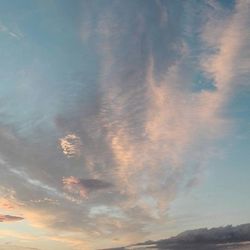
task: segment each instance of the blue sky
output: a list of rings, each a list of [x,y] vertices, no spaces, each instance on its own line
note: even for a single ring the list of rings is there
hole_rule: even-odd
[[[250,218],[250,203],[248,197],[250,171],[249,167],[250,133],[249,95],[250,55],[248,28],[250,24],[250,4],[249,0],[231,1],[172,1],[112,0],[52,1],[13,1],[1,0],[0,5],[0,214],[0,249],[19,249],[57,250],[92,249],[124,245],[148,239],[157,239],[170,236],[190,228],[246,223]]]

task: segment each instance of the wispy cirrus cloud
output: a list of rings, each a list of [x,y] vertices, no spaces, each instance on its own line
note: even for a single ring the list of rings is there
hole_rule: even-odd
[[[168,221],[168,208],[184,187],[192,188],[201,174],[203,165],[211,155],[210,150],[214,142],[230,130],[229,121],[223,114],[241,79],[250,70],[247,58],[249,36],[245,31],[249,25],[249,1],[237,1],[234,11],[227,11],[216,2],[210,0],[208,4],[176,1],[150,1],[146,3],[142,1],[111,1],[100,3],[87,1],[81,17],[87,32],[81,42],[94,51],[86,53],[87,62],[76,66],[84,70],[71,73],[66,62],[68,75],[62,74],[61,78],[71,82],[61,86],[57,78],[52,80],[51,89],[42,85],[37,92],[38,83],[47,80],[39,75],[33,78],[33,74],[22,73],[33,83],[19,92],[20,88],[16,91],[35,98],[27,98],[39,112],[26,112],[10,112],[0,128],[1,172],[0,178],[2,186],[12,190],[5,198],[0,200],[1,207],[14,213],[19,211],[32,226],[52,231],[55,236],[50,239],[60,242],[66,242],[72,248],[84,247],[86,242],[90,242],[90,248],[95,248],[101,244],[109,246],[114,239],[121,244],[131,242],[150,235],[153,229],[165,225]],[[17,105],[10,103],[0,110],[4,114]],[[72,232],[84,235],[84,239],[72,236]],[[203,9],[199,15],[193,15],[196,8]],[[40,66],[39,62],[34,70],[48,64],[46,60]],[[52,93],[49,102],[45,102],[48,93]],[[2,189],[1,194],[6,195],[8,189]],[[40,120],[45,121],[46,126],[41,126]],[[15,113],[19,119],[11,119]],[[92,61],[98,61],[97,67]],[[197,50],[195,44],[201,49]]]
[[[16,32],[10,29],[0,21],[0,32],[6,33],[8,35],[14,38],[19,40],[20,39],[23,37],[23,34],[19,31]]]

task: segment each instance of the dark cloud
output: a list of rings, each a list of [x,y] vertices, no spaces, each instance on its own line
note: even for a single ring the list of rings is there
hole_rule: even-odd
[[[250,241],[250,224],[242,224],[244,225],[234,226],[236,227],[230,226],[207,229],[208,228],[193,230],[186,231],[182,233],[171,239],[169,240],[174,241],[186,243],[217,243],[215,244],[222,243],[239,242],[246,241]]]
[[[112,187],[112,184],[108,182],[96,179],[79,179],[79,185],[83,186],[83,187],[88,189],[91,190],[95,190],[104,189]]]
[[[111,183],[102,180],[96,179],[83,179],[72,176],[71,176],[67,178],[63,178],[63,183],[65,188],[71,192],[73,193],[77,193],[82,197],[86,197],[90,192],[95,191],[101,190],[109,188],[113,186]]]
[[[220,245],[212,244],[180,244],[182,245],[175,244],[164,246],[158,247],[160,246],[142,246],[139,248],[125,248],[127,247],[116,248],[104,249],[107,250],[129,250],[127,249],[133,250],[137,249],[144,250],[249,250],[250,248],[250,244],[241,244],[236,243],[234,244],[229,244],[231,245],[225,244]]]
[[[24,219],[23,217],[8,215],[4,215],[0,214],[0,222],[12,222],[19,221]]]
[[[242,244],[250,241],[250,223],[248,224],[244,224],[237,226],[230,226],[214,228],[209,229],[205,228],[185,231],[174,237],[157,241],[148,241],[143,243],[139,243],[135,245],[129,247],[119,248],[120,249],[136,249],[136,247],[140,246],[140,249],[146,249],[153,246],[153,249],[158,249],[181,250],[185,249],[190,250],[198,250],[202,249],[209,250],[239,249],[249,249],[250,245],[248,244]]]

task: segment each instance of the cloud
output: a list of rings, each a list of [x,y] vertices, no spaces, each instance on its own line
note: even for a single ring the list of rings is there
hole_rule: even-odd
[[[164,67],[159,67],[158,55],[154,45],[154,38],[142,40],[143,26],[134,33],[136,38],[141,37],[143,45],[147,46],[145,62],[140,64],[130,63],[140,59],[133,58],[136,45],[131,46],[123,45],[123,39],[126,35],[125,23],[110,25],[113,15],[109,13],[108,18],[101,21],[103,43],[100,49],[103,54],[103,66],[101,86],[103,95],[100,117],[102,126],[105,128],[107,145],[111,150],[115,167],[112,169],[117,185],[124,195],[126,201],[121,206],[124,212],[132,218],[130,212],[135,205],[150,218],[164,218],[164,213],[175,198],[182,183],[190,177],[186,184],[199,183],[193,178],[199,176],[203,164],[209,158],[210,148],[214,141],[228,133],[230,129],[229,120],[223,113],[236,87],[235,83],[240,81],[242,72],[247,72],[247,60],[243,60],[244,66],[241,62],[244,49],[249,40],[242,41],[249,18],[249,2],[243,1],[236,4],[235,12],[229,13],[222,8],[214,9],[205,9],[204,14],[209,15],[211,10],[216,16],[216,27],[220,27],[216,41],[211,41],[207,38],[214,37],[210,32],[214,26],[214,20],[205,17],[200,26],[201,31],[199,36],[203,49],[200,54],[193,54],[191,45],[173,36],[173,41],[169,41],[168,46],[175,42],[178,56],[165,61]],[[197,91],[192,90],[193,75],[202,74],[202,81],[210,80],[214,86],[214,90],[202,87]],[[125,46],[128,51],[123,61],[119,56]],[[150,24],[144,24],[150,32]],[[133,218],[138,224],[141,219]],[[193,66],[189,67],[192,59]]]
[[[60,242],[64,244],[66,243],[66,244],[70,246],[74,249],[79,250],[83,249],[90,250],[91,248],[88,242],[82,239],[84,238],[81,236],[76,237],[76,236],[67,235],[67,237],[66,237],[63,235],[59,236],[52,236],[48,237],[48,239],[53,241]]]
[[[7,199],[4,197],[0,198],[0,208],[3,209],[7,210],[11,210],[17,207],[15,203],[12,201],[11,200],[13,199],[13,195],[11,198]]]
[[[1,233],[0,238],[13,238],[24,241],[33,241],[39,239],[39,237],[32,234],[19,231],[11,230],[7,230],[3,229],[2,231],[1,229]]]
[[[111,183],[96,179],[83,179],[72,176],[65,178],[63,178],[63,183],[65,188],[71,192],[75,193],[76,191],[82,198],[87,197],[88,193],[95,191],[111,188],[113,186]]]
[[[64,154],[68,157],[71,158],[69,157],[79,156],[81,152],[81,142],[80,137],[79,137],[74,134],[69,134],[64,137],[60,139],[60,145],[62,149]]]
[[[171,240],[175,241],[177,241],[185,243],[207,243],[205,244],[214,243],[212,244],[218,243],[216,244],[220,243],[241,242],[250,241],[250,224],[242,224],[244,225],[234,226],[236,227],[230,226],[207,229],[208,228],[186,231],[178,235]]]
[[[0,24],[0,32],[6,32],[8,30],[6,26],[1,23]]]
[[[11,250],[9,249],[14,250],[39,250],[41,249],[31,247],[27,247],[18,245],[7,244],[5,245],[0,245],[0,250]]]
[[[85,236],[83,241],[89,241],[92,248],[110,245],[114,237],[122,244],[144,238],[151,234],[154,228],[164,227],[168,221],[168,208],[183,187],[191,187],[199,182],[203,167],[210,157],[214,142],[229,131],[228,119],[223,115],[228,102],[248,70],[248,63],[246,59],[249,38],[244,31],[248,26],[248,1],[238,1],[234,11],[225,11],[217,2],[212,9],[201,1],[195,4],[189,1],[110,1],[101,3],[84,1],[82,19],[88,30],[83,42],[90,49],[86,54],[86,62],[72,67],[66,62],[67,70],[60,75],[56,70],[55,74],[68,81],[64,84],[58,84],[52,76],[53,81],[39,75],[45,76],[47,69],[40,71],[41,65],[47,65],[47,59],[29,70],[22,68],[23,82],[31,82],[28,87],[16,91],[22,98],[17,99],[25,113],[11,108],[20,106],[10,102],[8,91],[0,91],[6,93],[2,108],[3,114],[0,126],[0,167],[1,195],[6,198],[0,200],[0,207],[19,213],[33,226],[45,230],[50,230],[56,235],[54,240],[63,241],[74,244],[69,234],[73,232],[78,232]],[[193,44],[197,44],[202,49],[197,51]],[[76,73],[74,67],[83,69]],[[53,93],[47,103],[48,93]],[[205,86],[208,81],[213,88]],[[35,107],[31,111],[26,107]],[[48,73],[53,73],[52,66]]]
[[[210,17],[211,19],[206,26],[203,35],[204,40],[209,46],[213,46],[217,51],[217,52],[208,57],[204,57],[203,66],[206,73],[211,74],[215,80],[216,86],[223,94],[230,94],[228,92],[230,87],[235,88],[238,84],[235,80],[240,78],[244,74],[249,72],[250,66],[244,54],[249,50],[249,35],[243,31],[249,24],[249,1],[237,1],[235,9],[235,13],[231,16],[226,18],[221,21],[221,17],[215,16]],[[211,38],[216,38],[219,32],[221,33],[219,39],[211,40]],[[217,25],[216,29],[213,28],[215,24]]]
[[[175,56],[165,61],[164,67],[159,65],[159,55],[154,43],[154,38],[146,39],[147,52],[145,62],[140,64],[132,64],[134,69],[130,69],[130,60],[133,60],[133,51],[137,49],[137,43],[128,47],[131,57],[126,57],[123,61],[117,55],[123,44],[122,38],[126,36],[128,31],[123,29],[124,23],[121,23],[122,28],[110,25],[110,21],[113,17],[111,13],[108,18],[101,21],[101,36],[103,40],[103,46],[101,50],[103,54],[103,68],[101,86],[103,95],[100,116],[100,122],[106,133],[106,142],[110,150],[115,166],[112,170],[120,190],[128,197],[128,203],[137,205],[153,216],[162,216],[177,193],[179,185],[185,178],[188,171],[196,172],[198,170],[195,166],[200,166],[206,158],[210,142],[217,137],[223,134],[221,128],[226,126],[226,119],[219,114],[224,107],[226,94],[219,88],[215,91],[205,90],[198,92],[190,91],[193,74],[197,74],[196,70],[192,68],[192,75],[186,73],[192,54],[190,45],[184,45],[184,41],[178,40],[178,36],[169,41],[169,47],[173,46],[176,50]],[[135,37],[142,39],[143,27],[135,31]],[[200,158],[189,158],[188,152],[199,152]],[[197,68],[201,71],[205,70],[202,64],[197,60]],[[112,39],[114,33],[119,34],[117,40]],[[144,24],[150,31],[150,24]],[[191,166],[185,162],[192,162],[193,166]],[[106,32],[110,28],[114,32]],[[137,28],[141,24],[138,20]],[[165,48],[167,54],[169,48]],[[207,59],[207,55],[203,58]]]
[[[1,32],[5,33],[14,38],[19,40],[19,39],[23,38],[23,35],[19,30],[17,31],[10,30],[7,26],[2,23],[1,22],[0,20],[0,32]]]
[[[210,250],[217,249],[232,249],[241,249],[241,246],[245,246],[241,243],[248,243],[245,245],[248,246],[250,239],[250,224],[244,224],[237,226],[230,226],[214,228],[209,229],[205,228],[185,231],[175,236],[168,239],[164,239],[157,241],[151,241],[149,240],[143,243],[139,243],[128,247],[124,247],[120,249],[136,249],[139,247],[145,249],[151,246],[155,249],[173,249],[171,250],[180,249],[206,249]],[[112,248],[115,250],[116,248]]]
[[[6,215],[0,214],[0,222],[14,222],[19,221],[24,219],[23,217],[8,215]]]

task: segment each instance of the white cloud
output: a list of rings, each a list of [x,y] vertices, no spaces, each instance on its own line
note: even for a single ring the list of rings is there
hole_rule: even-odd
[[[64,154],[68,157],[70,158],[76,156],[80,156],[81,152],[81,142],[80,137],[74,134],[69,134],[64,137],[60,139],[60,145],[62,149]]]

